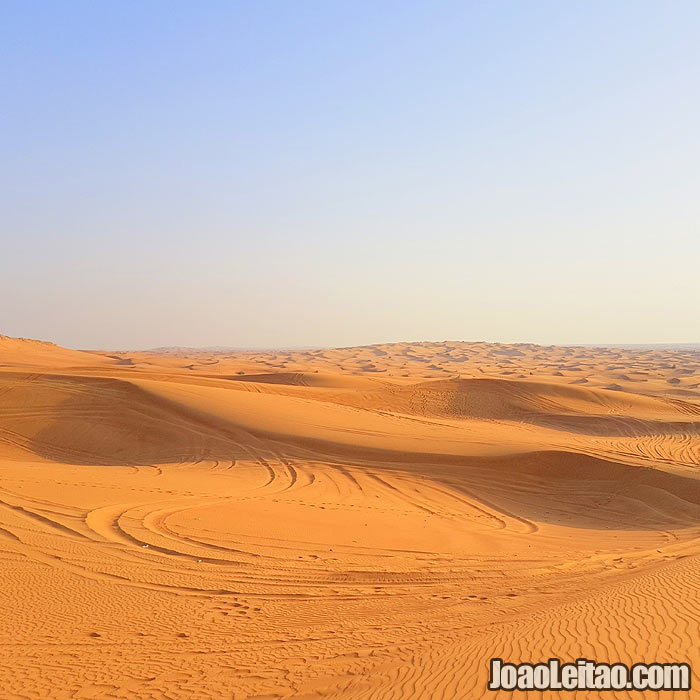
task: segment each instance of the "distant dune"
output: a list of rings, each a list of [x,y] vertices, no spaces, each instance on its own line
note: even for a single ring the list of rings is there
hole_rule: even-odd
[[[145,352],[83,352],[36,341],[0,336],[0,623],[2,698],[266,698],[448,699],[484,697],[490,657],[517,661],[585,657],[602,661],[688,661],[698,684],[700,620],[700,350],[693,347],[595,348],[456,342],[397,343],[336,349],[232,350],[172,348]],[[577,691],[575,698],[600,697]]]

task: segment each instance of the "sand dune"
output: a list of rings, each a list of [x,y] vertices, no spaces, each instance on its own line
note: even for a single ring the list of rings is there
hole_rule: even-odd
[[[698,668],[700,560],[700,352],[689,350],[570,348],[474,343],[405,343],[355,348],[273,352],[84,352],[0,336],[0,622],[2,698],[330,698],[397,699],[505,697],[485,691],[490,657],[525,660],[592,658],[601,661],[687,661]],[[599,697],[579,691],[562,697]]]
[[[48,342],[22,338],[17,338],[0,335],[0,369],[23,367],[53,368],[62,367],[88,367],[96,364],[105,365],[113,364],[118,358],[101,354],[98,358],[92,353],[67,349]]]

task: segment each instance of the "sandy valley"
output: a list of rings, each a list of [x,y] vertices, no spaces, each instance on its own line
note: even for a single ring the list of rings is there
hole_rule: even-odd
[[[0,695],[3,699],[204,699],[347,698],[369,700],[510,697],[510,693],[487,693],[488,660],[495,656],[514,661],[589,658],[601,661],[686,661],[695,665],[693,683],[700,688],[700,350],[612,349],[452,342],[391,344],[339,349],[235,352],[174,349],[151,352],[80,352],[45,343],[0,336]],[[581,692],[561,697],[599,697]]]

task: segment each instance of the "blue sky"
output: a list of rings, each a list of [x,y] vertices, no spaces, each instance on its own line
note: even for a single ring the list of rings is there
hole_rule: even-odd
[[[700,5],[696,2],[267,2],[4,2],[0,4],[0,120],[0,333],[41,338],[74,347],[130,348],[173,344],[255,346],[343,345],[400,340],[449,339],[567,343],[700,341],[700,138]]]

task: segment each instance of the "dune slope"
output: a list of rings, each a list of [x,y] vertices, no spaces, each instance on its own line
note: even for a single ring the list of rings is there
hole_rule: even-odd
[[[0,339],[0,630],[3,698],[299,698],[438,698],[506,696],[485,691],[490,657],[522,661],[586,657],[602,661],[687,661],[698,668],[700,561],[700,398],[693,386],[700,360],[692,351],[639,351],[452,343],[424,343],[271,353],[87,353],[4,337]],[[579,691],[562,697],[599,697]]]

